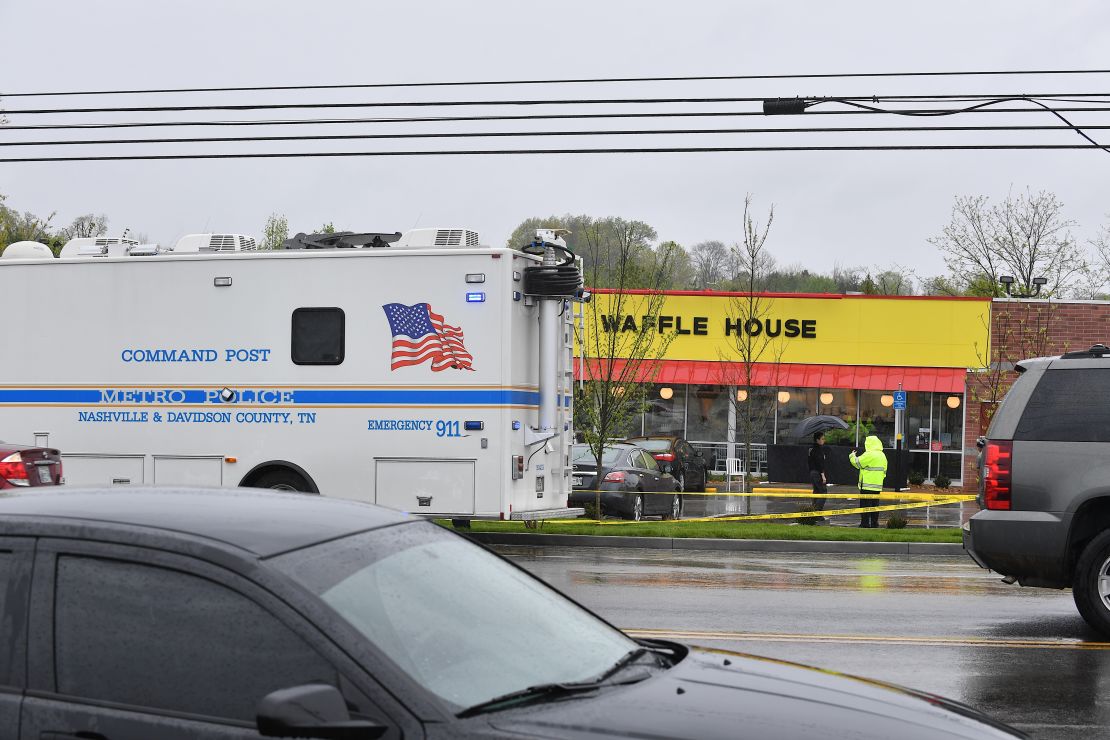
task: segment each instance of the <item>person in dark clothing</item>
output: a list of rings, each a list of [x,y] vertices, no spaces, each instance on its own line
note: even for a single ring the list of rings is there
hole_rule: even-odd
[[[826,472],[828,455],[825,446],[825,437],[823,432],[813,434],[813,443],[808,454],[808,467],[813,488],[813,511],[823,511],[826,499],[827,489],[827,477]],[[825,522],[825,517],[817,517],[817,522]]]

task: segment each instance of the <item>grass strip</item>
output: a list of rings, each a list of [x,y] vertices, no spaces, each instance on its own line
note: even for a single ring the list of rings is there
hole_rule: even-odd
[[[617,527],[593,524],[564,524],[544,526],[541,521],[536,529],[526,529],[523,522],[484,521],[478,520],[471,523],[471,532],[514,532],[534,534],[549,534],[693,538],[800,540],[961,543],[961,530],[955,527],[927,529],[921,528],[890,529],[880,528],[872,529],[838,526],[810,526],[769,522],[718,522],[646,521]],[[451,528],[449,520],[437,520],[441,524]]]

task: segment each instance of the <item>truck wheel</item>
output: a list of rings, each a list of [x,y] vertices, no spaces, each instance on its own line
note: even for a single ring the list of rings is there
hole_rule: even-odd
[[[306,480],[296,472],[286,469],[274,469],[260,474],[253,483],[253,487],[271,489],[281,491],[311,493],[311,488]]]
[[[1104,531],[1093,539],[1084,549],[1077,563],[1073,585],[1073,597],[1078,610],[1087,623],[1093,628],[1106,636],[1110,636],[1110,531]]]

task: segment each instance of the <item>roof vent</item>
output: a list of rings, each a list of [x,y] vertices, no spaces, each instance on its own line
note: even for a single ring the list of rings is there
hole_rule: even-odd
[[[17,241],[7,246],[0,254],[0,258],[7,259],[53,259],[54,255],[50,248],[46,245],[35,241]]]

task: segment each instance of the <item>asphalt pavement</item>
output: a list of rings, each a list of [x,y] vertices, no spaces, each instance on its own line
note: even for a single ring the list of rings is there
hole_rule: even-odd
[[[634,636],[651,636],[788,660],[916,688],[963,701],[1042,739],[1110,737],[1110,641],[1089,629],[1076,612],[1069,591],[1050,591],[1006,585],[962,556],[723,552],[515,546],[500,546],[496,549]]]

